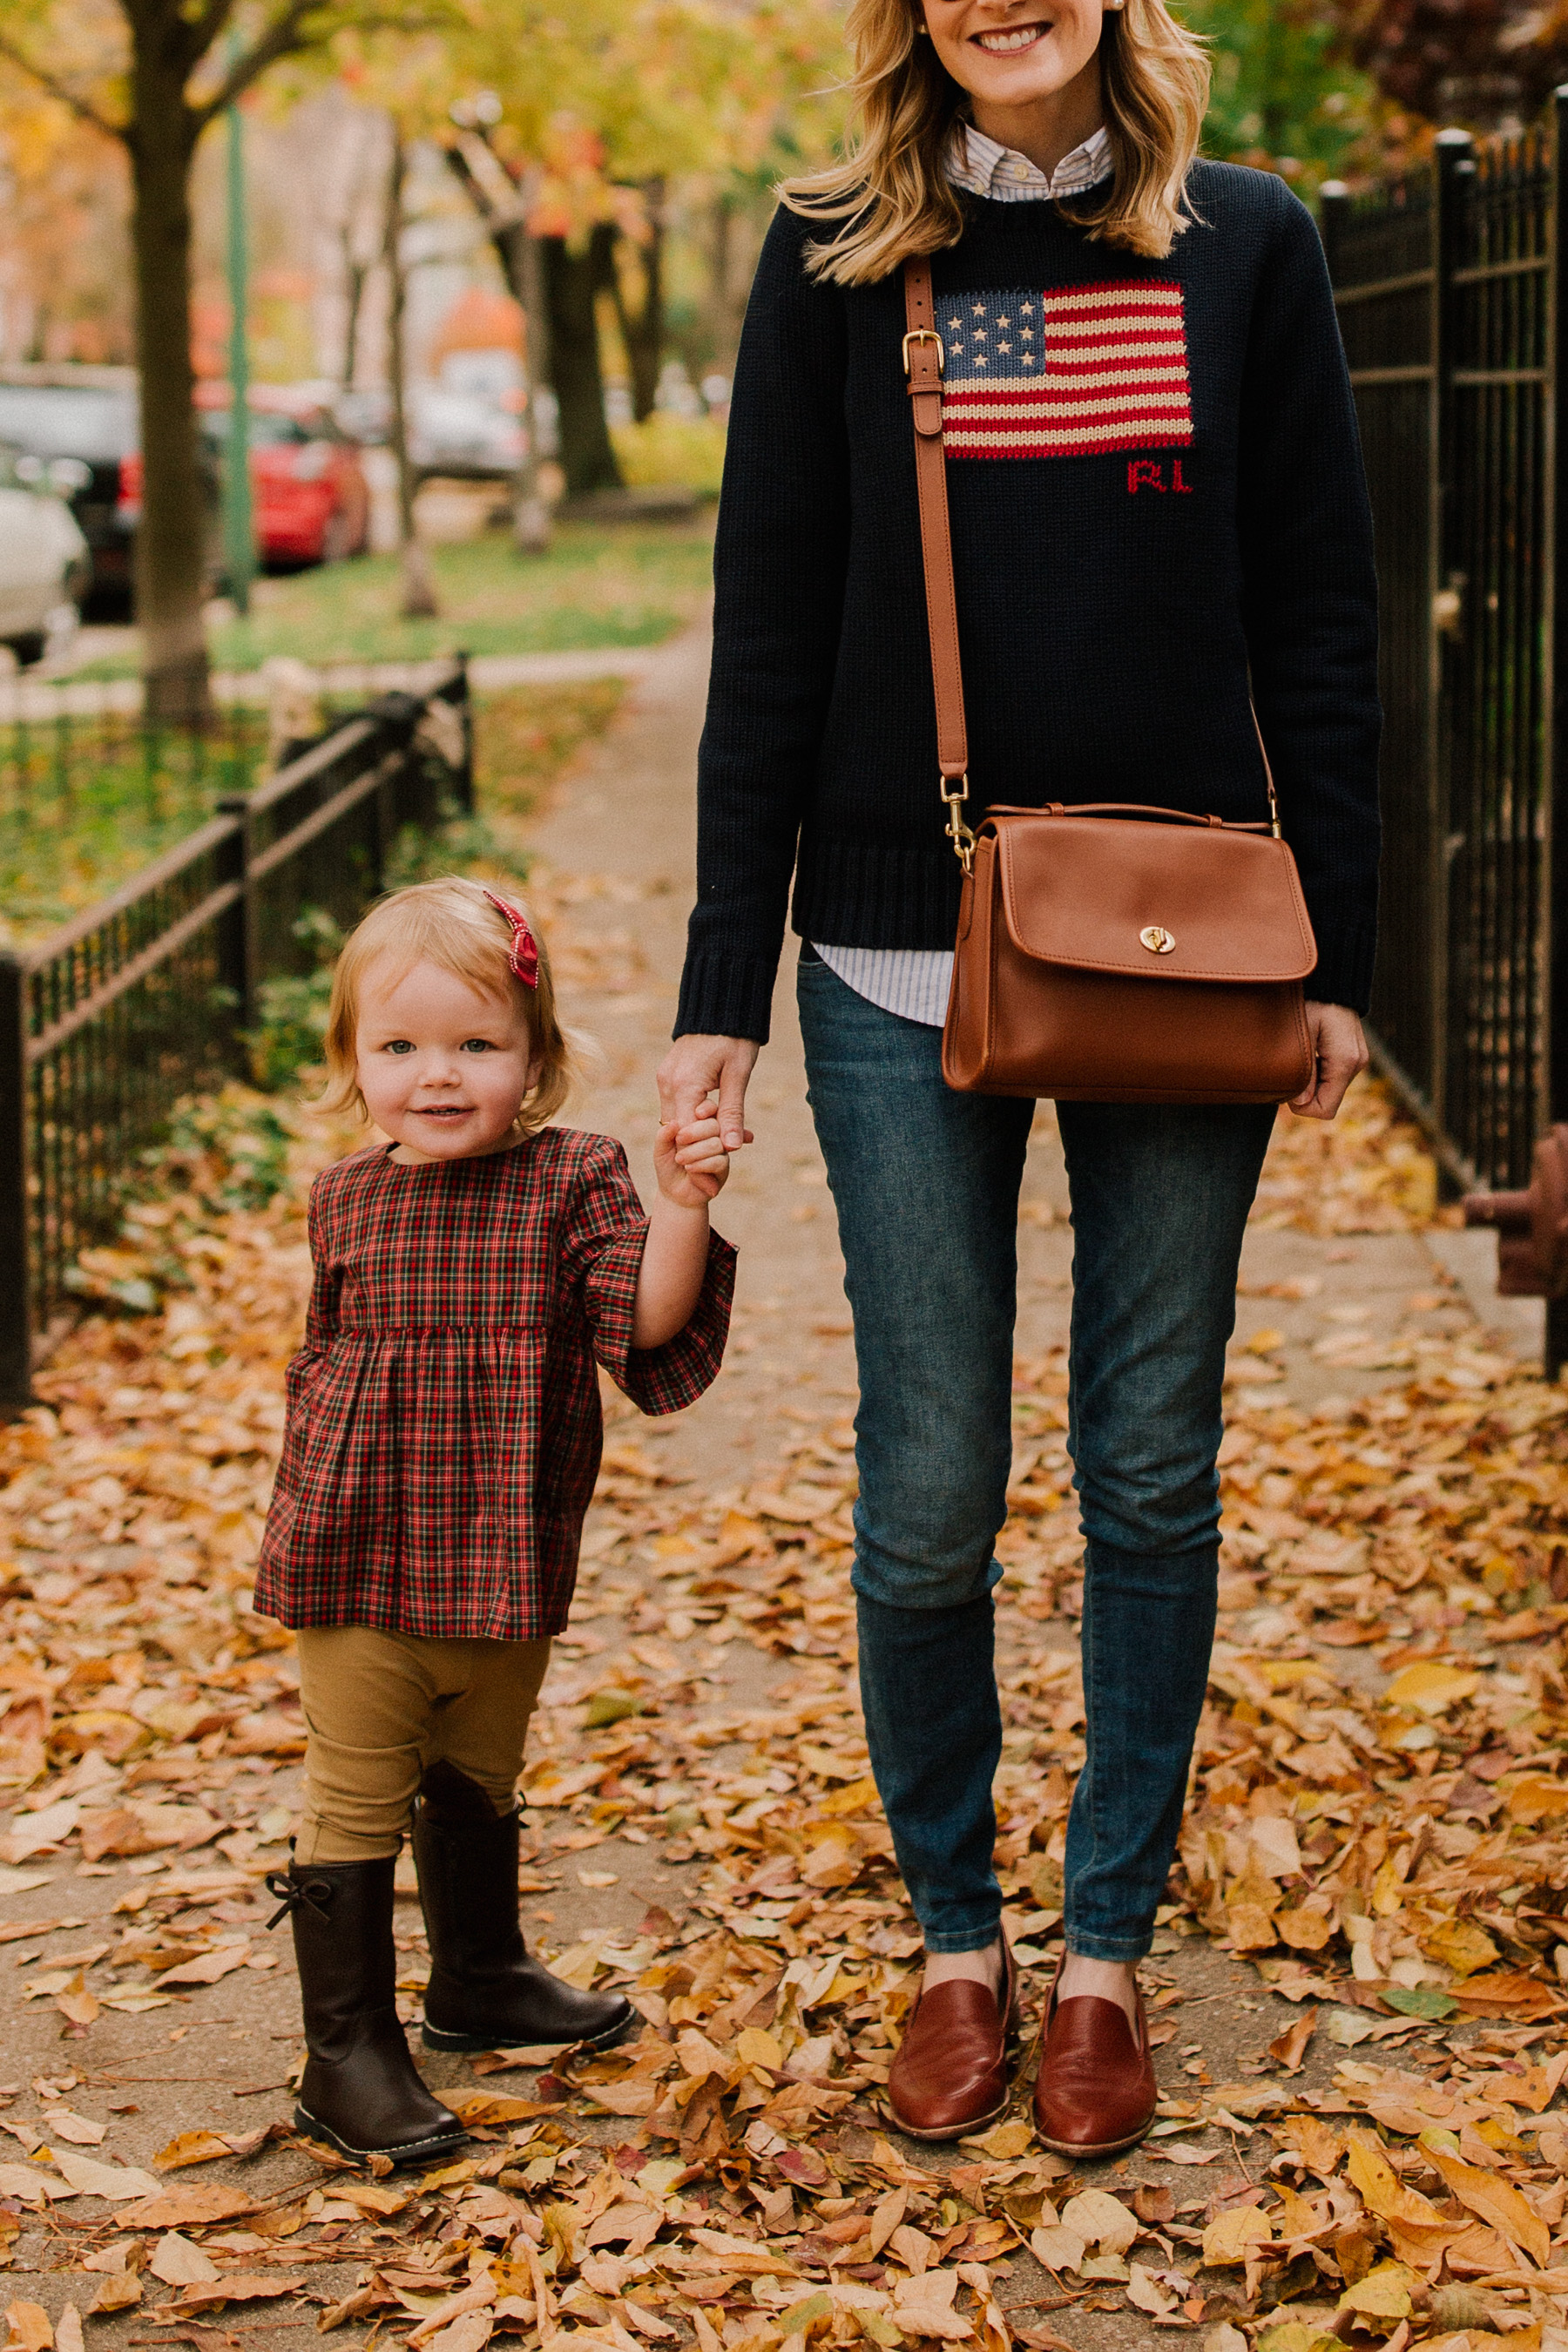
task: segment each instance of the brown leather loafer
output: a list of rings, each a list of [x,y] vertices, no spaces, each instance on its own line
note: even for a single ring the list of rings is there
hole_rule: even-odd
[[[1000,2000],[984,1984],[966,1979],[949,1980],[920,1994],[889,2072],[889,2098],[898,2127],[917,2140],[945,2142],[984,2127],[1005,2110],[1010,2090],[1005,2043],[1016,2021],[1016,1971],[1004,1936],[1004,1979]]]
[[[1096,1996],[1076,1995],[1059,2003],[1054,1984],[1047,2008],[1042,2057],[1035,2092],[1035,2122],[1047,2148],[1069,2157],[1100,2157],[1119,2153],[1142,2140],[1154,2119],[1158,2096],[1141,1991],[1135,2033],[1120,2004]]]

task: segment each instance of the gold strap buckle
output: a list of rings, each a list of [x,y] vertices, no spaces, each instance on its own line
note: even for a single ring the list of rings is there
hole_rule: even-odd
[[[966,773],[955,782],[943,774],[939,779],[939,791],[947,814],[947,831],[965,875],[971,873],[977,839],[964,818],[963,808],[969,797],[969,781]]]
[[[902,351],[904,372],[908,380],[911,373],[911,366],[910,348],[912,342],[931,342],[936,344],[939,377],[945,372],[945,351],[941,336],[935,331],[922,328],[910,331],[902,338]]]

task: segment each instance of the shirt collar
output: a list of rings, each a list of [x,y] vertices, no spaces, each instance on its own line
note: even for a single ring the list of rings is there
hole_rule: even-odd
[[[1004,146],[962,121],[955,124],[944,167],[951,183],[970,194],[1008,200],[1046,200],[1079,194],[1108,176],[1113,165],[1108,133],[1103,125],[1064,157],[1049,175],[1017,151]]]

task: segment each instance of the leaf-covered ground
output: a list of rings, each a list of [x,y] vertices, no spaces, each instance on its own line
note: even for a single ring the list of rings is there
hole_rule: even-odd
[[[769,1327],[792,1399],[742,1478],[692,1475],[626,1411],[615,1411],[574,1623],[552,1668],[524,1786],[530,1930],[574,1982],[625,1985],[646,2021],[629,2048],[585,2064],[565,2052],[431,2063],[430,2079],[475,2129],[469,2151],[424,2179],[361,2173],[290,2139],[284,2078],[300,2053],[289,1967],[259,1879],[281,1863],[303,1730],[289,1638],[248,1611],[249,1585],[308,1275],[301,1208],[310,1172],[350,1139],[243,1096],[186,1126],[134,1246],[157,1311],[92,1316],[56,1345],[31,1413],[0,1435],[0,1998],[9,2022],[0,2092],[0,2252],[16,2264],[11,2352],[174,2340],[216,2352],[294,2326],[477,2352],[496,2334],[530,2347],[773,2352],[795,2338],[1094,2351],[1195,2330],[1210,2352],[1547,2346],[1568,2331],[1565,1937],[1563,1435],[1568,1396],[1488,1342],[1451,1295],[1412,1296],[1393,1331],[1331,1307],[1311,1357],[1352,1393],[1290,1403],[1280,1327],[1256,1325],[1232,1352],[1221,1629],[1182,1853],[1146,1972],[1164,2098],[1152,2140],[1130,2161],[1073,2168],[1033,2144],[1025,2049],[1015,2113],[975,2142],[917,2151],[889,2129],[881,2088],[914,1988],[917,1949],[868,1769],[850,1655],[851,1407],[810,1387],[805,1309],[786,1299]],[[1065,1816],[1083,1744],[1074,1635],[1079,1581],[1060,1352],[1045,1345],[1017,1365],[997,1858],[1034,2004],[1055,1958]],[[1334,1131],[1282,1126],[1258,1215],[1283,1273],[1248,1312],[1301,1313],[1328,1236],[1418,1234],[1432,1209],[1430,1162],[1374,1087]],[[582,876],[544,894],[562,962],[590,1005],[630,1006],[660,898]],[[428,1962],[412,1900],[397,1927],[407,2014]],[[255,1171],[269,1154],[289,1182],[264,1208]]]

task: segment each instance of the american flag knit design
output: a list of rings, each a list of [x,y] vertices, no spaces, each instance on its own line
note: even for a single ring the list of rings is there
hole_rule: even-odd
[[[944,298],[938,302],[938,322],[944,344],[944,440],[949,457],[963,458],[1030,458],[1099,454],[1137,447],[1189,444],[1193,436],[1182,287],[1173,282],[1151,280],[1076,286],[1054,290],[984,289]]]

